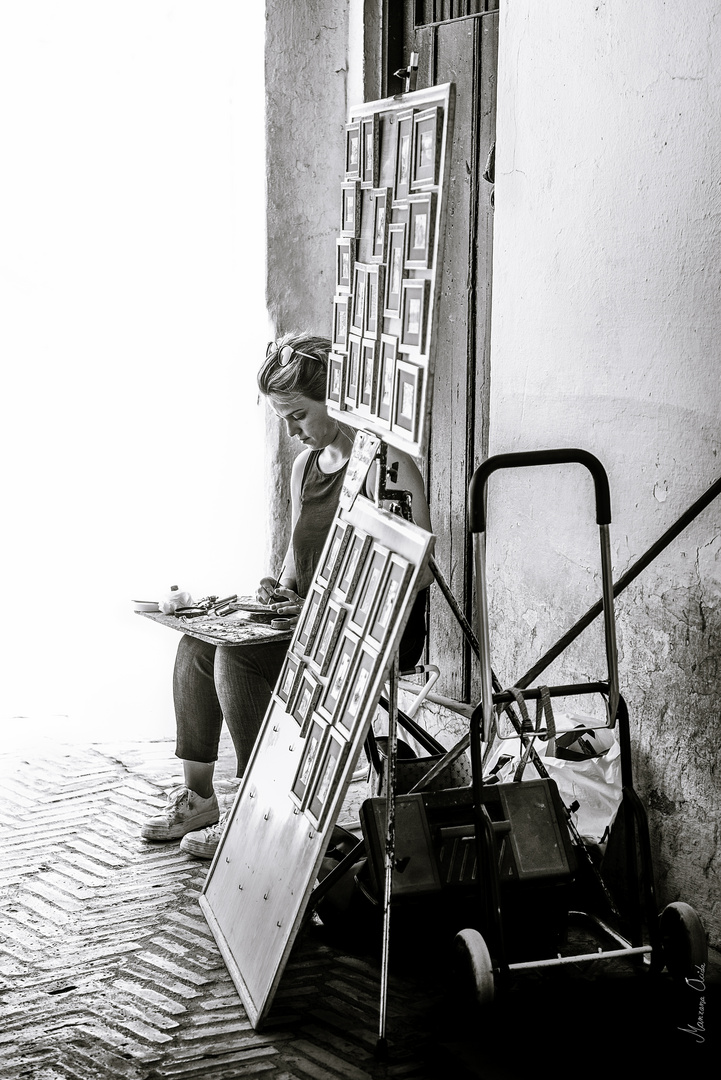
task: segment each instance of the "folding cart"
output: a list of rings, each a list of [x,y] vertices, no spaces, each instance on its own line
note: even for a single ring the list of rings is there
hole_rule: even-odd
[[[658,915],[646,811],[633,787],[628,711],[618,683],[609,528],[611,519],[609,484],[599,459],[584,450],[567,449],[491,456],[475,473],[470,486],[469,527],[473,535],[478,615],[478,648],[481,664],[482,700],[473,713],[470,727],[471,789],[417,790],[396,796],[392,899],[435,904],[441,924],[453,927],[459,975],[470,983],[478,1005],[488,1004],[513,973],[529,969],[600,960],[632,959],[657,972],[665,966],[678,979],[693,977],[706,959],[706,937],[698,915],[687,903],[671,903]],[[491,669],[487,589],[485,496],[488,477],[497,470],[569,463],[585,465],[593,477],[600,538],[607,679],[596,682],[500,691]],[[615,728],[620,748],[622,797],[604,850],[586,845],[533,743],[549,736],[553,725],[551,699],[590,694],[603,696],[607,727]],[[537,778],[495,784],[485,779],[483,745],[489,746],[499,714],[504,713]],[[385,848],[385,799],[373,798],[363,805],[361,819],[368,852],[371,892],[378,895],[382,889]],[[567,930],[579,922],[598,945],[594,950],[569,951]],[[540,701],[535,727],[529,720],[526,700]]]

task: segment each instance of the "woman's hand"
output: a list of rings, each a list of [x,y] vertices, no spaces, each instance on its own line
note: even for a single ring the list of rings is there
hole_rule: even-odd
[[[283,598],[275,591],[276,579],[264,576],[261,580],[258,588],[256,592],[256,599],[261,603],[268,605],[273,602],[279,601]]]
[[[300,596],[292,589],[285,587],[279,587],[275,592],[272,603],[275,610],[279,616],[289,618],[295,617],[299,616],[305,599]]]
[[[255,594],[258,601],[269,606],[282,617],[290,617],[299,615],[304,601],[293,589],[286,587],[276,587],[276,580],[268,577],[263,577]]]

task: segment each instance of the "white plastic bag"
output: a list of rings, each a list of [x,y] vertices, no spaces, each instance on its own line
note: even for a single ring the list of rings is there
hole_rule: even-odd
[[[540,739],[534,739],[534,748],[549,776],[556,782],[562,802],[568,807],[577,801],[578,809],[573,812],[573,820],[580,835],[588,842],[599,843],[605,839],[621,800],[621,774],[620,747],[612,730],[601,728],[603,746],[610,744],[609,748],[599,755],[579,760],[569,760],[553,756],[549,751],[549,744]],[[510,759],[497,771],[500,782],[512,782],[521,759],[521,740],[515,739],[498,741],[484,771],[486,776],[501,756],[510,755]],[[577,715],[555,714],[556,725],[558,732],[568,732],[579,726],[583,730],[585,720],[589,725],[598,721]],[[523,772],[523,779],[538,779],[538,774],[530,758]]]
[[[167,614],[174,614],[178,607],[186,607],[191,605],[193,601],[190,593],[184,589],[180,589],[177,585],[172,585],[170,590],[159,602],[159,608],[162,613]]]
[[[589,758],[582,761],[570,761],[543,754],[543,763],[550,777],[555,780],[562,800],[567,807],[578,801],[579,807],[573,816],[578,831],[587,842],[599,843],[604,839],[617,811],[621,798],[620,746],[615,739],[610,749],[600,757]],[[535,773],[531,766],[527,771]]]

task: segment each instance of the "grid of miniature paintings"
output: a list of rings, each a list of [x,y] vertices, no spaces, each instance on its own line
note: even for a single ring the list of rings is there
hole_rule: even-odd
[[[340,515],[335,521],[275,690],[275,696],[285,711],[295,719],[304,744],[289,797],[317,829],[323,827],[331,793],[344,766],[359,725],[364,722],[378,684],[377,677],[385,659],[386,647],[404,604],[413,572],[413,564]]]
[[[332,333],[326,401],[330,411],[353,426],[367,429],[417,457],[425,449],[433,372],[433,334],[436,281],[441,256],[444,165],[449,134],[451,87],[447,85],[357,107],[345,129],[345,166],[339,201],[339,234],[336,241]]]
[[[359,753],[385,682],[433,542],[432,535],[358,495],[351,507],[339,510],[332,524],[270,703],[199,901],[253,1026],[261,1023],[269,1008],[297,934]]]

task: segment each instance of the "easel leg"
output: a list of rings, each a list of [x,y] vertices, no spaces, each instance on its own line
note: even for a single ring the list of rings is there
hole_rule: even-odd
[[[387,1043],[386,1032],[389,965],[390,930],[392,881],[395,853],[395,800],[397,745],[397,710],[399,667],[396,653],[389,676],[389,699],[387,751],[386,832],[384,878],[383,915],[379,1033],[376,1051],[377,1055],[383,1059],[387,1059]]]

